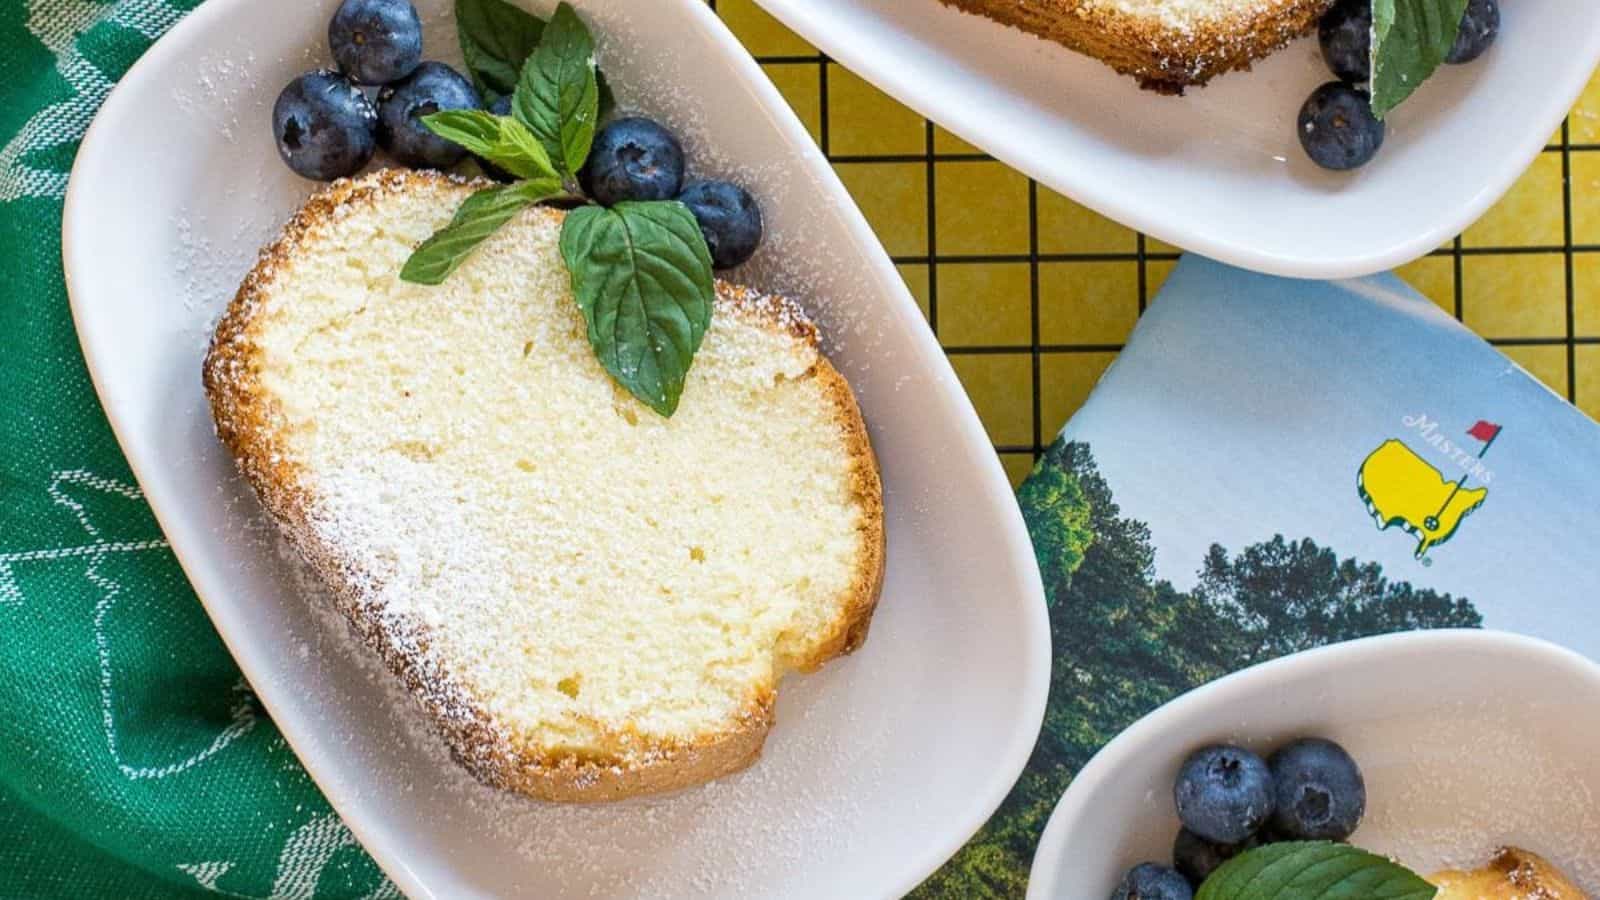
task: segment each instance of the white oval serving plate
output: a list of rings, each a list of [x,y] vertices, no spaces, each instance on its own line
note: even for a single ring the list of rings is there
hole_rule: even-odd
[[[1325,173],[1307,160],[1295,133],[1298,109],[1318,84],[1332,79],[1312,37],[1181,98],[1154,95],[1095,60],[932,0],[756,0],[789,27],[908,106],[1054,189],[1110,217],[1170,243],[1241,267],[1294,277],[1343,278],[1389,269],[1430,251],[1459,233],[1506,191],[1550,138],[1600,60],[1600,5],[1590,0],[1503,0],[1503,26],[1496,45],[1471,65],[1445,67],[1390,117],[1386,143],[1372,163],[1356,173]]]
[[[95,385],[133,470],[211,618],[278,726],[339,813],[398,886],[414,897],[554,896],[887,897],[906,892],[956,851],[997,806],[1024,765],[1040,727],[1048,685],[1049,637],[1039,577],[1013,494],[969,402],[879,243],[784,101],[718,19],[699,1],[584,0],[576,5],[601,38],[600,58],[623,101],[674,123],[700,168],[748,182],[764,202],[771,241],[742,278],[798,296],[828,334],[828,351],[856,389],[881,461],[887,493],[889,570],[872,636],[857,655],[785,684],[764,758],[748,771],[677,795],[585,808],[541,804],[479,788],[444,757],[409,705],[301,580],[214,435],[198,372],[212,325],[261,247],[314,188],[281,165],[270,136],[269,111],[279,89],[298,73],[327,64],[326,24],[335,0],[296,4],[210,0],[158,42],[112,92],[81,146],[65,204],[64,257],[74,318]],[[422,0],[428,57],[459,62],[448,0]]]
[[[1479,867],[1502,845],[1520,846],[1554,861],[1590,895],[1600,895],[1600,721],[1600,665],[1557,645],[1502,632],[1447,630],[1371,638],[1301,653],[1244,670],[1184,695],[1143,718],[1106,745],[1077,775],[1047,824],[1031,870],[1029,900],[1095,900],[1109,896],[1127,868],[1143,860],[1169,864],[1178,825],[1171,788],[1184,756],[1205,744],[1233,741],[1262,753],[1301,735],[1326,737],[1344,745],[1362,767],[1368,793],[1368,813],[1351,842],[1427,873],[1448,867]]]

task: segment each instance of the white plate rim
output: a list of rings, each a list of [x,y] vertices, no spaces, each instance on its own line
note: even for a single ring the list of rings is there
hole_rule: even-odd
[[[1018,651],[1025,657],[1026,687],[1018,705],[1026,711],[981,790],[974,795],[970,819],[951,831],[951,839],[930,845],[920,857],[899,861],[894,897],[909,892],[945,863],[987,822],[1021,775],[1032,752],[1046,712],[1052,656],[1050,631],[1042,584],[1022,516],[997,454],[984,454],[980,470],[964,475],[982,479],[984,492],[1007,520],[1008,544],[1029,596],[1018,604],[1029,639]],[[83,221],[93,216],[93,199],[85,196],[76,177],[85,160],[113,150],[108,124],[131,91],[123,88],[156,76],[171,59],[183,56],[210,25],[250,0],[212,0],[190,11],[142,54],[112,88],[87,129],[76,154],[65,195],[61,230],[63,267],[71,314],[86,368],[116,440],[161,529],[170,535],[173,512],[156,496],[148,494],[142,463],[126,452],[130,425],[122,414],[116,387],[103,371],[95,353],[96,329],[81,291],[73,289],[72,271],[94,264],[91,242],[80,237]],[[912,335],[920,360],[934,359],[932,388],[957,407],[962,442],[992,446],[965,391],[880,242],[838,177],[775,86],[711,8],[698,0],[673,0],[691,11],[697,25],[727,51],[801,160],[830,192],[836,208],[857,245],[878,250],[871,255],[882,285],[890,286],[890,312]],[[316,761],[303,754],[301,735],[312,726],[289,705],[258,691],[261,701],[287,743],[320,791],[383,871],[407,896],[438,897],[401,859],[376,838],[353,793],[326,775]],[[215,600],[226,588],[196,579],[197,568],[181,541],[171,541],[171,549],[233,659],[252,686],[263,683],[262,673],[241,650],[245,639],[231,621],[226,605]]]
[[[1409,263],[1445,243],[1471,225],[1510,189],[1541,151],[1586,87],[1586,80],[1576,80],[1567,90],[1549,90],[1526,99],[1540,128],[1530,128],[1478,191],[1462,201],[1453,214],[1413,237],[1355,254],[1293,257],[1262,252],[1243,244],[1217,239],[1202,228],[1163,219],[1125,201],[1128,194],[1108,188],[1117,179],[1091,176],[1074,179],[1063,176],[1062,167],[1051,165],[1045,148],[1031,149],[1028,143],[990,137],[975,109],[943,103],[920,88],[916,66],[897,66],[893,56],[874,53],[870,44],[829,26],[825,16],[805,0],[754,0],[781,23],[900,102],[1008,166],[1029,175],[1043,185],[1103,215],[1166,243],[1250,270],[1288,277],[1328,280],[1363,276]],[[1591,73],[1600,62],[1600,27],[1590,28],[1583,56]]]
[[[1573,679],[1589,683],[1593,692],[1600,693],[1600,664],[1570,649],[1535,637],[1489,629],[1452,628],[1403,632],[1361,638],[1299,652],[1239,670],[1172,699],[1121,731],[1082,767],[1055,806],[1038,843],[1029,876],[1026,900],[1052,900],[1059,895],[1059,863],[1069,838],[1067,823],[1080,818],[1081,808],[1096,786],[1115,777],[1123,762],[1131,756],[1147,751],[1151,739],[1170,731],[1170,721],[1181,716],[1187,707],[1200,703],[1210,704],[1252,696],[1259,684],[1288,669],[1323,671],[1353,667],[1382,656],[1500,652],[1538,660],[1569,671]]]

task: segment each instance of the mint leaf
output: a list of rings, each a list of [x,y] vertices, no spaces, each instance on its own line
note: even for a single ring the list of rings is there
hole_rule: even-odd
[[[609,209],[588,205],[567,214],[560,242],[578,304],[587,323],[589,340],[602,365],[616,381],[661,415],[669,418],[677,407],[691,363],[710,323],[714,287],[710,255],[701,232],[689,208],[675,201],[620,203]]]
[[[464,60],[475,85],[483,97],[486,108],[502,96],[512,95],[522,69],[540,42],[546,23],[541,19],[504,0],[456,0],[456,15],[458,37]],[[599,99],[598,112],[602,118],[614,108],[615,98],[603,73],[597,71]]]
[[[539,44],[545,25],[543,21],[505,0],[456,0],[455,13],[459,41],[468,71],[487,105],[502,95],[509,95],[514,91],[523,65]]]
[[[443,111],[424,116],[421,121],[432,132],[463,147],[472,153],[485,158],[520,179],[558,178],[546,151],[534,136],[516,118],[496,116],[483,110],[462,109]]]
[[[1455,40],[1469,0],[1373,0],[1373,68],[1371,88],[1373,113],[1380,119],[1409,96],[1443,63]]]
[[[1196,894],[1196,900],[1431,900],[1438,890],[1402,865],[1348,845],[1323,842],[1291,842],[1263,846],[1238,855],[1209,876]]]
[[[594,39],[570,5],[563,1],[545,29],[541,42],[523,68],[512,101],[513,114],[541,141],[560,172],[566,175],[576,174],[587,158],[594,138],[599,112],[599,90],[594,58]]]
[[[598,96],[598,118],[604,118],[615,108],[615,98],[605,74],[597,68],[596,73]]]
[[[479,244],[523,209],[562,192],[562,184],[556,178],[539,178],[508,186],[483,189],[470,196],[458,209],[450,223],[423,242],[410,256],[400,272],[401,281],[437,286],[458,268]]]

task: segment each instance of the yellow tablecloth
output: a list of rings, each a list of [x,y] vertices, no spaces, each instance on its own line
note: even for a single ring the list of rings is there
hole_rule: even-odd
[[[751,0],[712,0],[717,12],[758,59],[822,147],[876,230],[939,336],[1014,481],[1026,474],[1036,453],[1080,405],[1173,265],[1178,250],[1120,226],[1036,184],[897,103],[772,19]],[[1592,416],[1600,416],[1600,81],[1596,76],[1559,132],[1504,199],[1458,239],[1399,271],[1409,282]]]

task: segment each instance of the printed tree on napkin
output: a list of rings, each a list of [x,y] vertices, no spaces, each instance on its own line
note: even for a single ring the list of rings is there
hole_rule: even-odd
[[[1023,776],[994,816],[970,843],[912,894],[922,898],[1020,897],[1024,893],[1032,855],[1049,814],[1077,771],[1104,744],[1139,717],[1181,693],[1240,668],[1292,652],[1373,634],[1424,628],[1478,627],[1482,619],[1469,601],[1385,578],[1379,565],[1344,558],[1308,539],[1290,541],[1279,534],[1232,555],[1218,544],[1210,547],[1193,591],[1181,591],[1154,576],[1154,549],[1146,523],[1123,516],[1087,445],[1056,440],[1018,492],[1045,582],[1055,657],[1044,728]]]

